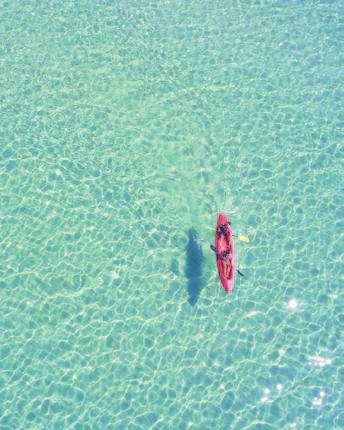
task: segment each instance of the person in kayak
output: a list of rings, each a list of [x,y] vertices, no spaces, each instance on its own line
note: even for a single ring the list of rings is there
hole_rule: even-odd
[[[232,263],[230,257],[227,261],[227,257],[229,257],[230,253],[230,251],[229,250],[223,251],[220,255],[216,250],[216,249],[214,245],[210,245],[211,250],[214,252],[219,259],[224,262],[225,276],[226,278],[229,277],[231,271]],[[241,276],[246,276],[238,269],[237,268],[237,273]]]
[[[217,231],[218,234],[221,234],[225,236],[226,237],[227,237],[229,233],[229,229],[227,228],[232,224],[229,222],[226,224],[224,224],[220,225]]]
[[[230,279],[231,278],[232,266],[232,262],[230,258],[229,260],[227,260],[223,261],[224,275],[226,279]]]
[[[223,261],[225,261],[228,256],[230,255],[230,251],[228,250],[223,251],[221,254],[217,253],[217,251],[214,245],[210,245],[210,249],[211,248],[214,253],[215,251],[216,256],[222,260]]]

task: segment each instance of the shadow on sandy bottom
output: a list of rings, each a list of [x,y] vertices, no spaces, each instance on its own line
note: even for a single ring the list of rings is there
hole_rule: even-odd
[[[188,242],[186,248],[186,257],[185,274],[188,280],[187,288],[189,296],[189,303],[194,306],[198,300],[202,286],[202,279],[203,261],[204,259],[202,249],[197,231],[193,228],[188,230]]]

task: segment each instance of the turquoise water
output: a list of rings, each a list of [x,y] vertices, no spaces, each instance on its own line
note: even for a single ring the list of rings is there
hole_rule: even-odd
[[[0,241],[0,429],[174,429],[295,430],[306,429],[344,429],[344,353],[343,272],[344,4],[341,0],[179,1],[17,1],[0,2]],[[209,249],[219,209],[229,212],[235,232],[251,239],[249,244],[236,240],[239,267],[246,277],[238,277],[232,295],[226,296],[218,280],[214,258]]]

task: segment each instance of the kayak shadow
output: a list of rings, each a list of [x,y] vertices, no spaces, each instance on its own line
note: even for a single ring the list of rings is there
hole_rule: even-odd
[[[195,305],[199,297],[202,286],[202,279],[203,261],[204,259],[202,249],[197,231],[193,228],[188,230],[188,242],[186,248],[186,259],[185,274],[188,280],[188,284],[187,287],[189,296],[189,300],[188,300],[191,305]]]

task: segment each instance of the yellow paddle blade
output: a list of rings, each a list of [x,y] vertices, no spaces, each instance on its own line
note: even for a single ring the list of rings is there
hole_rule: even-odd
[[[243,235],[239,235],[239,240],[246,243],[250,243],[250,241],[248,237]]]

